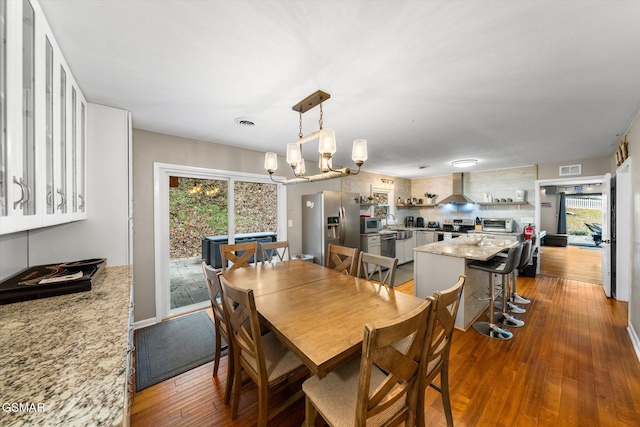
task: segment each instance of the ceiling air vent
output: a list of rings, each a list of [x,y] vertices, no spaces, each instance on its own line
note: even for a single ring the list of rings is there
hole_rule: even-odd
[[[561,176],[580,175],[582,174],[581,169],[582,164],[579,164],[575,165],[559,166],[559,175]]]

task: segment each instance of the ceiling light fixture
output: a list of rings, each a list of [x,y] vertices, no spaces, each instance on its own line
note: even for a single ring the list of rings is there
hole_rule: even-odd
[[[462,160],[458,160],[451,162],[452,166],[460,168],[463,168],[473,166],[477,164],[478,160],[474,159],[460,159]]]
[[[332,156],[336,151],[335,130],[329,128],[323,129],[323,116],[322,103],[331,97],[328,93],[317,91],[291,108],[299,113],[299,128],[298,141],[287,144],[286,160],[293,170],[296,178],[280,181],[285,185],[329,179],[358,174],[361,167],[367,159],[367,141],[363,139],[357,139],[353,141],[352,158],[358,168],[357,172],[352,172],[350,168],[332,169]],[[302,143],[318,139],[319,164],[320,174],[305,177],[305,170],[304,159],[302,155]],[[302,115],[307,111],[320,105],[319,130],[305,137],[302,132]],[[277,154],[273,152],[266,152],[264,166],[273,181],[278,182],[273,179],[273,174],[277,168]]]

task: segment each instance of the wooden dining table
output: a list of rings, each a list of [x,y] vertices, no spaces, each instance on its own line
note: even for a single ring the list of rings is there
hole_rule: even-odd
[[[341,363],[360,352],[363,338],[365,324],[394,319],[413,310],[423,303],[423,299],[410,295],[303,260],[291,260],[272,264],[251,266],[224,272],[225,278],[235,287],[253,290],[257,310],[270,330],[304,361],[313,374],[321,378]]]

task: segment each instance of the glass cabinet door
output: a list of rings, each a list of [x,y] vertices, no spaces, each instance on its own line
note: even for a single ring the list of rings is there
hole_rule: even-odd
[[[35,15],[34,10],[29,1],[25,0],[23,4],[23,12],[22,51],[23,55],[22,62],[22,152],[22,173],[20,177],[13,176],[14,184],[19,185],[22,193],[21,199],[14,201],[14,205],[21,207],[23,216],[36,214],[36,142],[35,109]]]
[[[45,49],[45,74],[45,117],[46,121],[45,126],[45,141],[46,155],[45,165],[46,187],[46,213],[50,215],[55,213],[55,203],[54,154],[53,127],[53,109],[54,105],[53,84],[53,75],[54,71],[53,56],[53,48],[48,38],[46,38]]]
[[[56,192],[60,197],[60,203],[55,207],[63,214],[67,213],[67,82],[66,73],[64,67],[60,65],[60,120],[59,124],[60,134],[59,144],[60,158],[60,181],[59,186]]]
[[[71,158],[72,166],[71,164],[72,172],[72,212],[75,213],[78,211],[78,181],[77,177],[78,165],[78,154],[77,150],[78,140],[77,123],[78,125],[77,114],[77,93],[75,87],[71,87],[72,92],[71,97],[71,119],[72,123],[71,130],[71,152],[72,150]]]
[[[80,102],[80,134],[78,151],[79,149],[79,164],[80,164],[78,180],[78,193],[79,203],[78,210],[83,213],[85,212],[85,201],[86,187],[85,189],[86,158],[85,154],[86,148],[86,106],[84,102]]]
[[[7,154],[7,104],[6,91],[7,85],[6,81],[7,69],[7,27],[6,23],[7,11],[7,0],[0,0],[0,37],[1,41],[0,46],[0,217],[5,217],[8,213],[8,197],[7,193],[8,189],[7,170],[8,165]]]

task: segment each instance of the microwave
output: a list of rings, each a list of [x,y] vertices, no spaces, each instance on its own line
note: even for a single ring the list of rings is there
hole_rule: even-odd
[[[507,218],[484,218],[480,221],[482,221],[482,231],[513,232],[513,219]]]
[[[377,233],[381,228],[381,219],[377,217],[360,217],[360,233]]]

